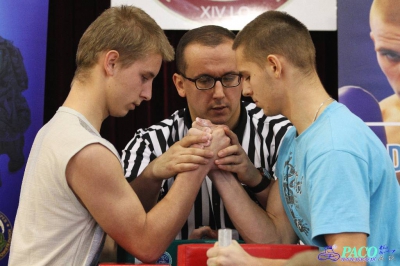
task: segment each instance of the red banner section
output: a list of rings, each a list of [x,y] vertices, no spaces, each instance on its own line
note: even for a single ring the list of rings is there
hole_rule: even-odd
[[[336,30],[336,0],[230,0],[149,0],[145,1],[141,0],[111,0],[111,6],[128,5],[133,5],[141,8],[154,18],[161,27],[166,30],[187,30],[207,24],[213,24],[225,27],[231,30],[240,30],[249,22],[262,13],[268,10],[278,10],[287,12],[301,21],[311,30],[326,31],[332,31]]]
[[[169,0],[160,0],[159,2],[166,6],[168,8],[172,10],[186,18],[196,21],[202,21],[207,22],[218,21],[222,19],[230,19],[233,17],[242,17],[257,14],[269,10],[275,10],[287,2],[287,0],[275,1],[277,0],[251,0],[221,1],[199,0],[177,0],[173,1]]]

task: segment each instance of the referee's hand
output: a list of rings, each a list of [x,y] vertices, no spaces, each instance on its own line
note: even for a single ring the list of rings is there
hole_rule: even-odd
[[[195,170],[201,165],[206,165],[210,163],[210,159],[215,155],[212,151],[203,149],[204,148],[193,147],[193,145],[197,145],[202,146],[209,142],[211,138],[210,134],[205,133],[201,135],[186,136],[166,150],[167,151],[154,160],[149,165],[152,169],[152,176],[161,179],[167,179],[176,175],[179,173]]]

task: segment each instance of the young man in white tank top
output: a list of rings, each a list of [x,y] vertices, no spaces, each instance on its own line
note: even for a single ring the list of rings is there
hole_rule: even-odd
[[[102,122],[109,116],[122,117],[142,103],[151,99],[153,78],[158,74],[163,60],[169,61],[173,60],[174,52],[161,28],[142,10],[134,7],[122,6],[108,9],[92,23],[81,38],[76,57],[77,69],[71,85],[71,90],[66,100],[51,120],[39,131],[32,148],[25,171],[10,253],[9,265],[96,265],[103,244],[105,232],[127,251],[143,262],[153,262],[165,251],[185,222],[204,177],[213,166],[215,151],[227,146],[230,141],[223,131],[185,138],[185,145],[202,144],[208,145],[205,149],[192,148],[189,154],[198,165],[196,169],[177,175],[175,183],[166,197],[153,208],[146,213],[136,194],[125,179],[118,154],[114,147],[99,135]]]

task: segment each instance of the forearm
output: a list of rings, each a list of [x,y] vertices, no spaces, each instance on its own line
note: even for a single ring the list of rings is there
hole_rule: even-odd
[[[163,180],[155,178],[152,172],[152,166],[154,161],[148,165],[142,172],[139,176],[134,179],[130,184],[133,189],[137,195],[143,206],[146,212],[150,211],[150,209],[154,207],[158,200]]]
[[[140,243],[140,249],[144,252],[150,249],[161,255],[174,239],[184,224],[188,217],[203,180],[209,170],[205,165],[195,170],[178,174],[174,183],[164,198],[147,213],[147,217],[142,232],[143,232]]]
[[[277,233],[277,231],[273,222],[268,215],[266,211],[259,206],[252,200],[239,182],[234,177],[231,173],[223,171],[213,171],[209,173],[213,178],[213,183],[216,187],[224,203],[224,205],[232,221],[239,233],[247,243],[282,243],[283,241]]]
[[[264,177],[263,177],[258,169],[256,169],[252,164],[251,166],[251,170],[246,171],[247,178],[243,179],[239,179],[240,182],[244,184],[250,188],[253,188],[261,184]],[[267,202],[267,201],[271,186],[275,180],[271,178],[271,180],[269,184],[266,188],[261,191],[254,193],[258,201],[265,210]]]
[[[267,203],[267,201],[270,189],[271,186],[274,181],[273,179],[271,182],[271,185],[264,190],[258,193],[255,193],[255,195],[258,201],[265,210]]]

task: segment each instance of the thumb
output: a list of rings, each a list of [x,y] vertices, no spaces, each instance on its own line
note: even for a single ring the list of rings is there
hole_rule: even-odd
[[[204,127],[209,127],[213,126],[213,125],[210,120],[204,119],[197,117],[196,118],[196,122],[198,122],[198,124]]]

